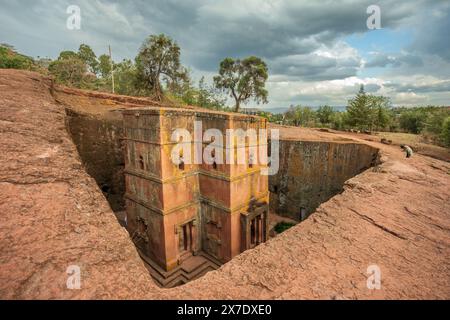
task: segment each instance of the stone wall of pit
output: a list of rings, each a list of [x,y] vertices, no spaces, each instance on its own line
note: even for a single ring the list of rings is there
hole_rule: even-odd
[[[98,117],[86,114],[67,108],[66,111],[66,125],[80,156],[88,174],[95,179],[108,201],[113,211],[117,212],[124,210],[125,206],[124,197],[125,188],[124,175],[124,156],[122,143],[123,131],[122,117],[120,111],[110,111],[108,117]]]
[[[366,144],[342,142],[306,141],[280,140],[280,168],[277,174],[269,177],[270,203],[271,211],[280,215],[292,218],[299,221],[306,217],[315,211],[319,205],[342,191],[344,182],[378,163],[379,150]]]

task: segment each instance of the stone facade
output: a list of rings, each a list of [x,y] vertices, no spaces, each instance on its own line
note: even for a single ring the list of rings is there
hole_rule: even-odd
[[[225,263],[242,252],[266,240],[268,236],[268,177],[261,174],[262,165],[254,164],[205,164],[194,164],[182,163],[176,166],[171,158],[171,152],[176,143],[171,140],[173,129],[186,128],[191,134],[194,140],[189,143],[193,154],[196,143],[201,145],[202,152],[213,141],[199,141],[194,135],[194,121],[200,121],[202,125],[202,135],[209,128],[219,129],[225,139],[227,129],[265,129],[267,124],[265,119],[243,115],[185,109],[156,108],[148,107],[123,111],[124,123],[125,169],[127,228],[129,233],[144,259],[155,264],[164,271],[168,272],[175,269],[192,256],[205,255],[221,263]],[[248,160],[250,139],[246,139],[245,152]],[[257,146],[267,146],[267,141],[257,140]]]

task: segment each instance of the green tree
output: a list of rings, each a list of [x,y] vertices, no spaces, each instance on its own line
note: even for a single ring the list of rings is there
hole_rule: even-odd
[[[338,130],[342,130],[345,128],[347,121],[348,123],[347,117],[347,113],[345,112],[334,112],[331,118],[331,125],[333,129]]]
[[[189,75],[189,71],[185,68],[185,73],[182,77],[172,79],[165,77],[163,80],[166,94],[181,100],[191,91],[197,90],[192,86],[192,81]]]
[[[160,82],[163,81],[169,86],[177,85],[184,81],[188,78],[187,70],[180,64],[180,47],[170,38],[162,34],[158,35],[152,35],[147,38],[142,45],[139,53],[136,58],[137,78],[137,83],[140,90],[151,93],[154,99],[161,101],[163,98],[163,89]]]
[[[226,99],[223,98],[217,90],[213,87],[207,85],[203,76],[199,82],[199,88],[198,105],[205,108],[218,110],[222,110],[225,106]]]
[[[58,59],[50,63],[48,69],[50,73],[54,76],[57,82],[68,86],[75,86],[73,87],[92,89],[95,83],[96,77],[88,75],[88,64],[80,58],[79,54],[72,51],[62,51],[59,55]]]
[[[450,111],[446,108],[442,108],[430,106],[421,110],[427,114],[427,115],[424,126],[424,128],[426,131],[435,135],[439,135],[441,133],[443,126],[444,121],[446,117],[450,116]]]
[[[370,96],[371,109],[374,110],[374,119],[373,123],[378,131],[385,128],[389,126],[392,120],[392,117],[390,111],[390,101],[388,98],[381,96]]]
[[[297,108],[297,112],[299,115],[300,121],[300,125],[307,127],[315,127],[316,115],[313,109],[309,107],[301,107],[301,106]]]
[[[320,106],[316,112],[319,122],[324,125],[328,124],[332,122],[333,115],[335,112],[332,107],[331,107],[327,105],[323,106]]]
[[[408,110],[401,113],[399,119],[400,128],[409,132],[416,134],[420,133],[424,129],[427,118],[427,114],[422,110],[418,109],[411,109],[413,110]]]
[[[98,67],[99,63],[95,54],[91,48],[87,45],[85,44],[81,44],[78,51],[78,57],[89,66],[90,71],[96,75],[99,71]]]
[[[376,96],[368,94],[364,91],[364,87],[362,84],[356,97],[350,100],[347,107],[347,120],[349,125],[360,129],[361,130],[368,130],[372,131],[375,127],[379,129],[385,127],[389,124],[390,118],[389,110],[390,102],[388,98],[381,96]]]
[[[278,113],[276,114],[271,114],[270,118],[269,119],[270,122],[281,124],[283,123],[284,115],[285,114]]]
[[[220,63],[219,75],[213,78],[216,88],[230,94],[230,97],[234,98],[235,102],[235,111],[238,112],[241,104],[246,102],[252,98],[258,103],[267,103],[268,92],[265,88],[265,83],[268,77],[268,69],[266,63],[259,58],[254,56],[251,56],[242,60],[238,59],[226,58]]]
[[[258,115],[263,118],[267,119],[269,122],[273,122],[272,121],[273,114],[271,112],[261,111]]]
[[[128,59],[124,59],[123,61],[117,64],[114,64],[114,68],[115,86],[116,93],[126,95],[136,95],[136,85],[135,81],[136,77],[136,69],[132,61]]]
[[[204,108],[216,110],[225,110],[225,100],[215,88],[207,85],[204,76],[199,81],[198,87],[190,85],[183,90],[181,97],[185,104],[198,106]]]
[[[77,53],[73,51],[68,50],[60,52],[58,59],[59,60],[67,59],[71,58],[76,59],[74,58],[79,59],[79,57]]]
[[[296,126],[302,126],[311,127],[315,126],[316,115],[312,108],[304,106],[291,106],[285,114],[285,120],[287,120],[289,124],[290,123]]]
[[[33,69],[34,63],[33,59],[18,53],[15,51],[14,47],[3,43],[0,47],[0,68],[22,69],[31,70]]]
[[[206,85],[204,76],[203,75],[199,81],[198,88],[198,93],[197,102],[199,106],[204,107],[208,107],[210,104],[210,91]]]
[[[297,126],[299,125],[299,117],[295,106],[291,105],[287,111],[284,114],[283,118],[283,122]]]
[[[360,89],[356,97],[350,100],[349,101],[347,108],[348,121],[350,125],[358,128],[362,130],[370,128],[373,120],[373,111],[370,96],[365,93],[363,84]]]
[[[57,82],[68,86],[72,86],[80,88],[85,86],[85,76],[87,71],[86,64],[82,60],[77,57],[67,57],[69,58],[59,59],[52,62],[49,66],[49,71],[55,78]]]
[[[98,70],[102,78],[106,78],[110,77],[111,73],[111,66],[112,68],[110,56],[105,54],[101,54],[103,55],[100,55],[98,60],[99,60]]]

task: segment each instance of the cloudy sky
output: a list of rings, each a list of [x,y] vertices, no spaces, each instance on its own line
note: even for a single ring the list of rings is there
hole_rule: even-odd
[[[268,64],[270,76],[267,85],[270,103],[263,108],[285,107],[294,104],[317,106],[323,104],[343,106],[357,91],[361,83],[366,85],[366,91],[390,97],[394,105],[424,105],[429,104],[450,105],[450,0],[400,1],[396,0],[374,1],[347,0],[343,1],[263,0],[171,0],[167,1],[47,0],[0,0],[0,43],[9,43],[26,55],[55,58],[61,50],[76,50],[81,42],[90,45],[98,55],[106,53],[108,45],[112,46],[114,59],[134,58],[142,42],[148,35],[164,33],[175,39],[182,49],[182,61],[191,71],[196,80],[202,75],[211,80],[217,71],[219,62],[225,57],[245,57],[251,55],[262,57]],[[78,5],[81,11],[81,30],[69,30],[66,26],[69,5]],[[366,23],[369,16],[366,9],[373,4],[378,5],[381,11],[381,29],[369,30]]]

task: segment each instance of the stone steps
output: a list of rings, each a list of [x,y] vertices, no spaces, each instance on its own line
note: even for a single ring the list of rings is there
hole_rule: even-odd
[[[164,270],[150,259],[141,254],[146,266],[154,280],[162,287],[169,288],[184,284],[195,279],[199,278],[208,272],[219,268],[221,264],[219,261],[202,252],[197,254],[199,255],[187,257],[179,266],[168,272]]]

